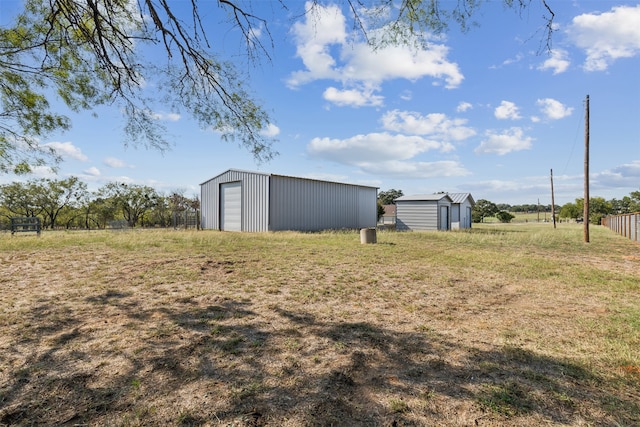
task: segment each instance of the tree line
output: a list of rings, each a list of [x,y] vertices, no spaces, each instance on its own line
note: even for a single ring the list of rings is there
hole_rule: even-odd
[[[164,195],[149,186],[115,182],[111,182],[94,191],[89,191],[86,184],[75,176],[60,180],[54,179],[37,179],[0,185],[0,228],[8,229],[12,217],[40,217],[44,228],[88,229],[99,228],[106,228],[116,223],[125,224],[129,227],[169,227],[173,225],[175,215],[187,211],[197,211],[201,205],[198,196],[187,197],[184,190],[176,190]]]
[[[614,198],[610,200],[606,200],[601,197],[597,197],[589,198],[589,222],[593,224],[600,224],[602,219],[609,215],[616,215],[640,212],[640,191],[633,191],[629,196],[625,196],[621,199]],[[511,213],[528,213],[543,212],[552,213],[551,205],[519,205],[513,206],[506,204],[496,204],[484,199],[479,199],[473,209],[472,214],[474,222],[483,222],[486,217],[495,217],[502,222],[510,222],[515,216]],[[577,198],[574,202],[570,202],[561,206],[557,205],[554,206],[555,214],[561,219],[572,219],[576,220],[583,219],[584,211],[584,198]]]

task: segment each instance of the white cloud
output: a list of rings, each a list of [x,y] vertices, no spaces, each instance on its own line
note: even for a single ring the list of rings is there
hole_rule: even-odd
[[[460,102],[457,107],[456,110],[456,112],[465,112],[473,108],[472,104],[471,104],[467,102]]]
[[[81,149],[75,146],[70,142],[52,142],[41,145],[44,147],[49,148],[55,151],[55,153],[63,158],[70,158],[85,162],[88,161],[88,157],[82,153]]]
[[[133,168],[133,166],[126,163],[122,160],[114,157],[108,157],[103,160],[104,164],[112,168]]]
[[[573,108],[567,107],[560,102],[551,98],[546,98],[544,99],[538,99],[536,103],[540,108],[541,112],[544,114],[547,119],[553,120],[557,120],[572,115]]]
[[[400,98],[405,101],[410,101],[413,97],[413,95],[411,91],[405,90],[400,94]]]
[[[584,50],[586,54],[586,59],[583,66],[586,71],[605,71],[616,59],[633,57],[640,54],[640,5],[634,6],[615,6],[608,12],[583,14],[575,17],[567,30],[569,38],[576,46]]]
[[[350,81],[364,81],[377,83],[398,78],[414,80],[427,76],[444,81],[447,88],[456,88],[462,83],[463,77],[455,63],[447,62],[446,57],[450,48],[444,45],[433,43],[429,45],[429,49],[414,51],[411,47],[392,46],[373,51],[368,44],[357,44],[351,49],[345,49],[345,58],[348,62],[343,69],[342,77]]]
[[[466,176],[471,174],[463,165],[456,161],[417,162],[412,162],[392,160],[389,161],[373,163],[363,162],[357,164],[363,171],[378,176],[385,176],[401,178],[418,178],[422,179],[426,178]]]
[[[633,160],[631,163],[623,164],[609,170],[605,170],[599,173],[591,175],[596,184],[605,187],[631,187],[637,190],[640,179],[640,160]]]
[[[297,46],[296,54],[303,62],[305,69],[293,72],[286,83],[292,88],[317,80],[330,80],[342,83],[343,88],[330,88],[324,93],[325,99],[343,105],[361,106],[366,105],[381,106],[382,97],[373,95],[384,81],[402,78],[414,81],[428,76],[435,80],[434,84],[442,84],[448,88],[458,87],[464,78],[457,64],[446,60],[450,49],[433,38],[427,48],[416,48],[401,46],[388,46],[375,50],[365,42],[356,40],[354,35],[347,33],[346,20],[340,8],[334,5],[328,6],[312,5],[308,2],[306,7],[313,11],[305,15],[305,21],[294,24],[293,29],[294,38]],[[370,30],[371,36],[375,35],[375,30]]]
[[[280,134],[280,130],[279,127],[271,123],[269,123],[266,128],[262,130],[261,134],[267,137],[274,137]]]
[[[384,96],[374,95],[372,90],[366,90],[350,89],[340,90],[333,87],[328,87],[323,94],[324,99],[339,106],[352,106],[356,107],[367,106],[379,106],[383,105]]]
[[[297,55],[306,67],[306,71],[294,72],[288,82],[290,86],[295,87],[319,79],[339,79],[340,74],[335,68],[336,62],[330,51],[331,45],[343,45],[347,39],[345,18],[338,6],[333,5],[325,7],[316,6],[312,9],[312,13],[306,15],[307,19],[305,22],[296,22],[292,28],[297,44]],[[304,7],[308,10],[310,5],[308,4]]]
[[[57,175],[56,171],[51,167],[47,166],[31,166],[31,175],[37,178],[57,179]]]
[[[375,162],[382,162],[392,160],[406,160],[414,157],[419,154],[432,150],[438,150],[444,152],[453,150],[453,146],[449,143],[430,140],[417,136],[393,135],[386,133],[372,133],[364,135],[358,135],[345,139],[315,138],[310,142],[307,148],[311,155],[344,164],[350,165]]]
[[[168,121],[175,122],[180,120],[181,116],[180,114],[174,113],[168,112],[170,113],[164,112],[154,112],[153,114],[152,112],[152,117],[157,120]]]
[[[382,120],[384,128],[388,130],[416,135],[428,135],[436,139],[448,141],[450,140],[459,141],[466,139],[476,134],[474,129],[464,126],[468,121],[465,119],[450,119],[444,114],[438,113],[434,113],[423,116],[420,113],[395,110],[387,112],[383,115]]]
[[[514,127],[500,133],[496,133],[492,131],[487,131],[487,137],[474,151],[478,154],[493,154],[504,155],[514,151],[518,151],[530,149],[532,145],[533,138],[529,137],[525,137],[522,128]]]
[[[508,101],[502,101],[500,105],[495,109],[494,113],[495,117],[501,120],[509,119],[514,120],[520,119],[521,117],[519,113],[519,107],[517,107],[515,103]]]
[[[100,170],[97,167],[93,166],[95,167],[91,167],[83,171],[84,174],[87,175],[94,177],[97,177],[101,175],[101,174]]]
[[[568,51],[561,49],[553,49],[551,52],[550,57],[541,64],[538,69],[542,70],[546,70],[551,69],[554,75],[562,73],[566,71],[570,65],[570,62],[566,59],[568,55]]]
[[[523,53],[519,53],[513,58],[509,58],[503,61],[499,66],[493,65],[488,68],[492,69],[498,69],[503,67],[509,65],[520,62],[524,57]]]

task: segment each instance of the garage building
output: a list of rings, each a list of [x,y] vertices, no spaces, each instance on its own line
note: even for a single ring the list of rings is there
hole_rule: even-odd
[[[305,231],[315,231],[329,229],[357,229],[375,227],[377,218],[377,188],[373,187],[317,180],[273,174],[231,169],[201,184],[201,228],[230,231],[242,231],[255,232],[288,230]]]

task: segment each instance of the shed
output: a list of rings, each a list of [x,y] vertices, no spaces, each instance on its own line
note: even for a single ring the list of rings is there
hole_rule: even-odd
[[[380,218],[379,223],[381,225],[395,225],[396,223],[396,205],[392,204],[388,205],[383,205],[384,213],[382,217]]]
[[[451,230],[451,216],[452,198],[446,193],[434,194],[403,196],[395,200],[396,206],[396,230]]]
[[[203,229],[256,232],[288,230],[305,231],[315,231],[327,229],[355,229],[375,227],[377,219],[377,187],[348,184],[266,173],[231,169],[201,184],[201,223]]]
[[[470,193],[448,193],[452,200],[451,215],[451,225],[452,229],[464,229],[472,227],[472,209],[475,204],[475,201]]]

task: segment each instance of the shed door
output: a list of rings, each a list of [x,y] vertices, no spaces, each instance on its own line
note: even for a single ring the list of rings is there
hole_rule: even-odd
[[[225,183],[220,185],[220,229],[226,231],[241,231],[241,213],[242,209],[241,195],[242,191],[241,182],[234,182],[232,183]]]
[[[440,225],[439,230],[449,230],[449,207],[447,206],[441,206],[440,209]]]

